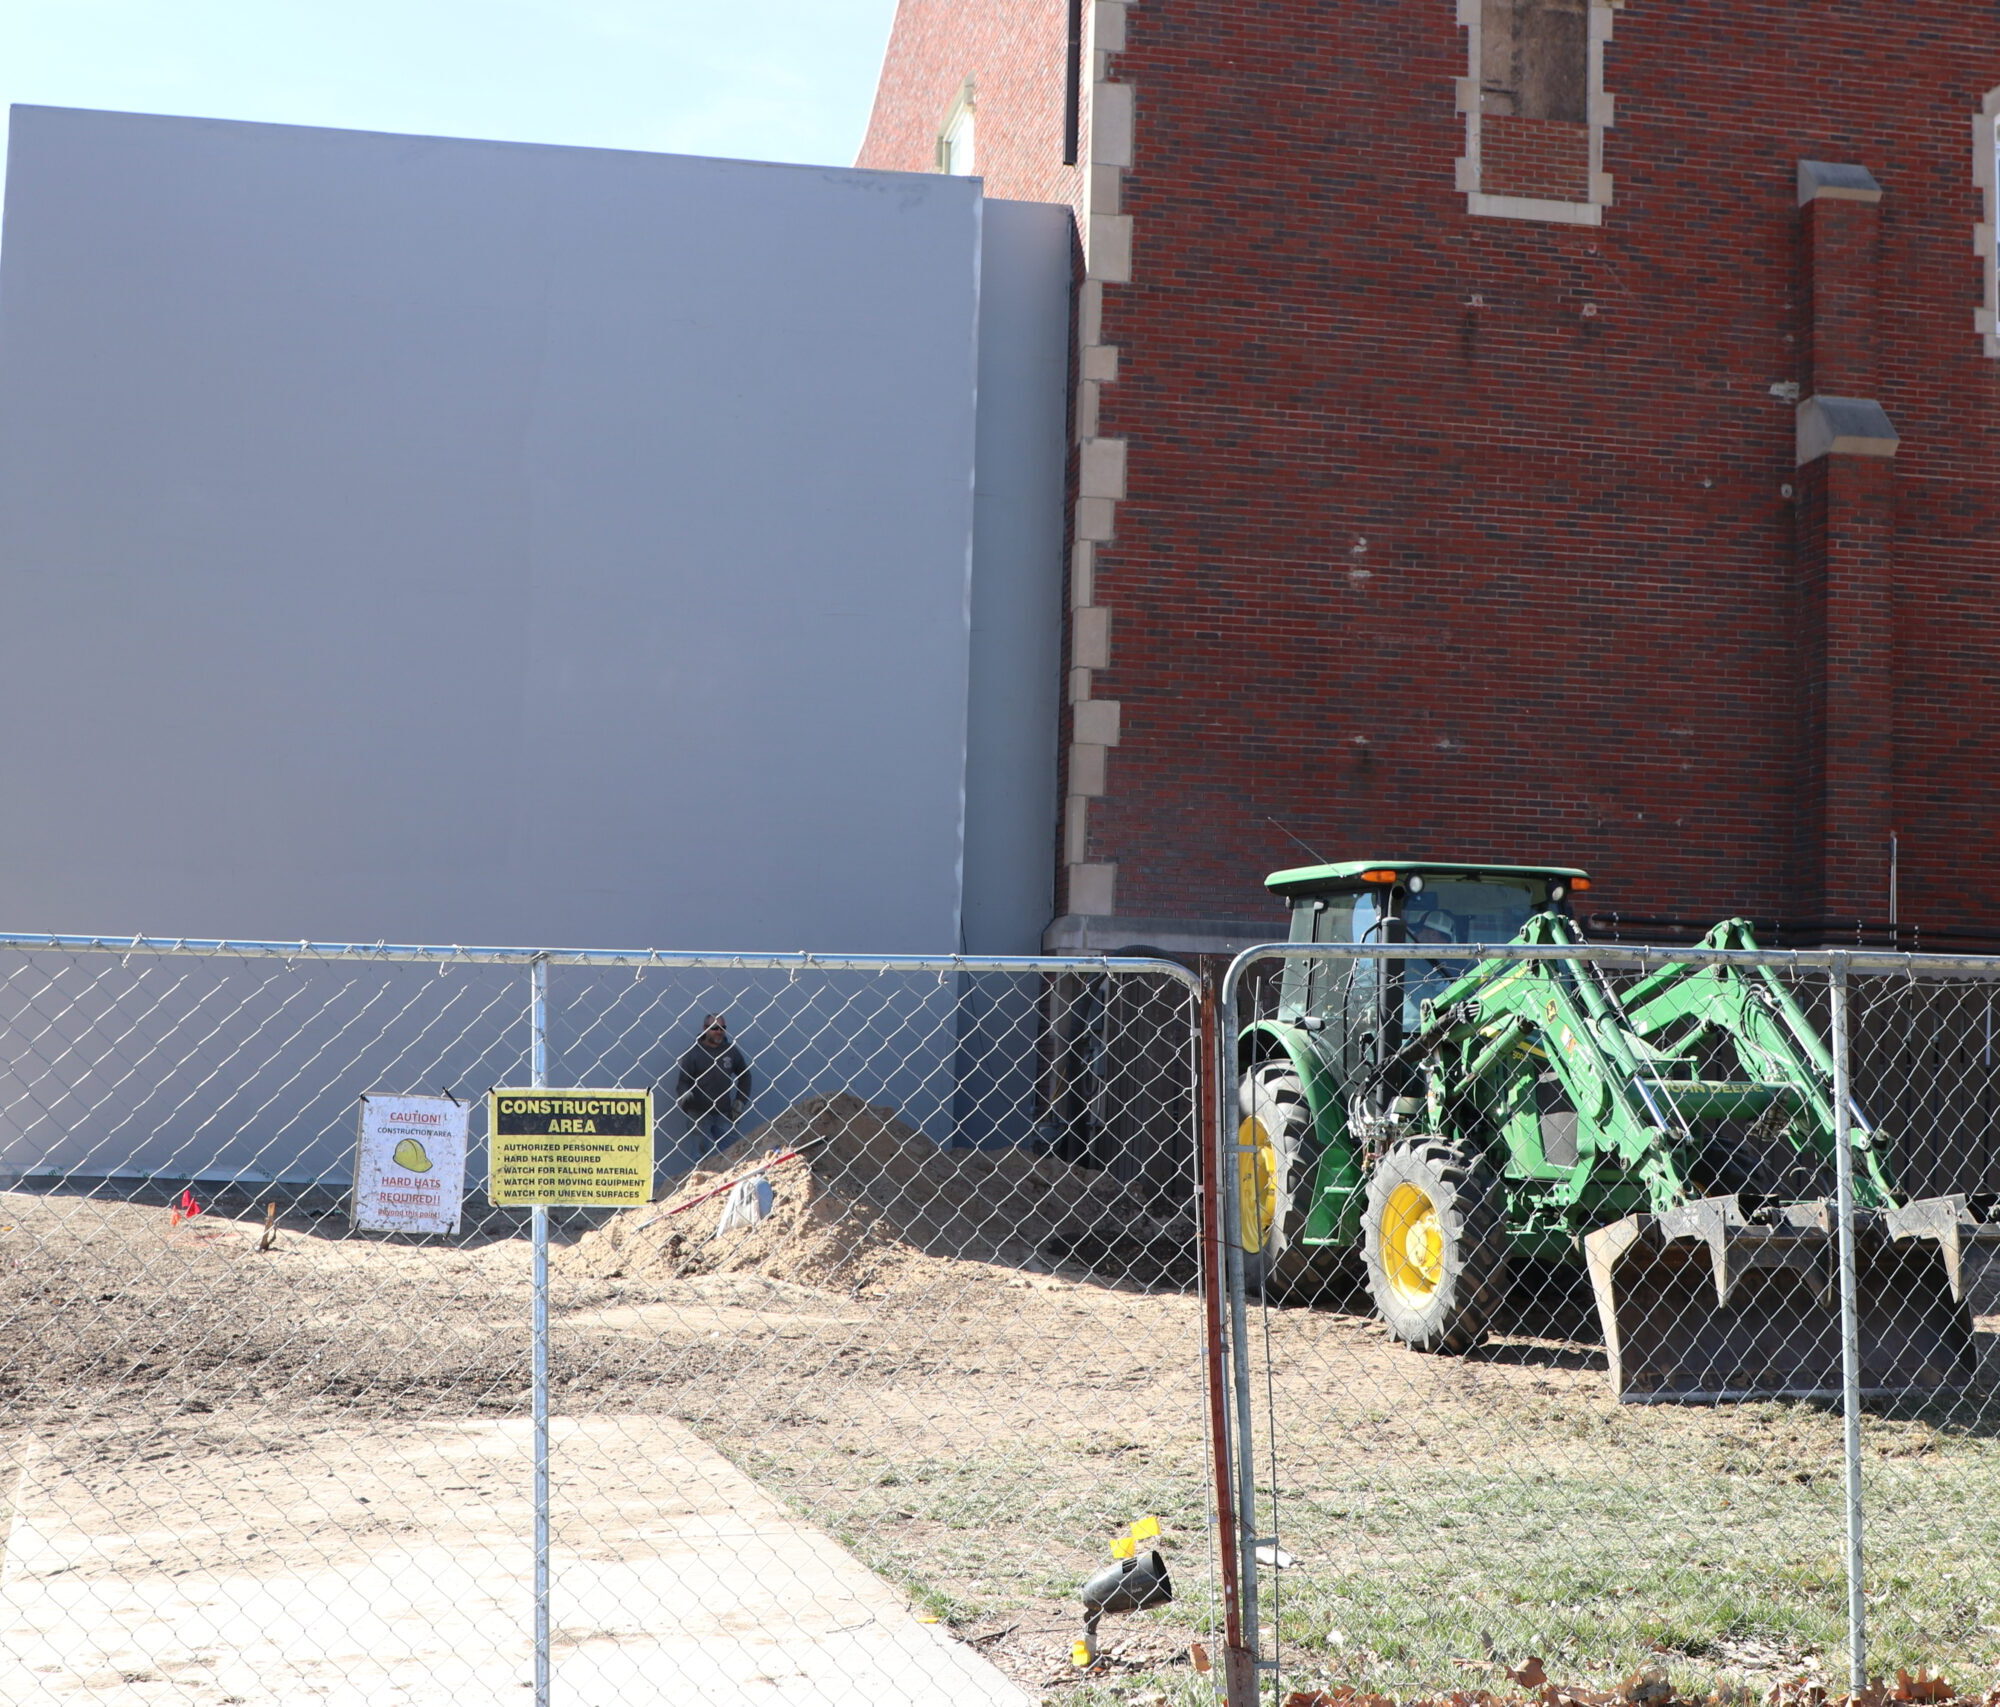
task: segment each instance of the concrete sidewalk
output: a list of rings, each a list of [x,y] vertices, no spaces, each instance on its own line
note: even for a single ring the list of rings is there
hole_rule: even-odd
[[[210,1563],[177,1563],[175,1534],[117,1520],[78,1478],[51,1474],[48,1454],[26,1459],[0,1556],[0,1696],[6,1707],[165,1707],[293,1707],[525,1707],[531,1698],[528,1424],[514,1421],[393,1427],[312,1457],[312,1479],[287,1482],[288,1510],[254,1455],[188,1467],[175,1481],[176,1499],[199,1510]],[[913,1614],[902,1598],[826,1536],[796,1520],[678,1423],[648,1416],[593,1416],[555,1424],[554,1702],[560,1707],[635,1707],[652,1703],[825,1707],[1033,1707],[1033,1700],[978,1655]],[[342,1521],[338,1500],[378,1514],[373,1525]],[[244,1569],[212,1562],[239,1535]],[[273,1533],[295,1541],[292,1558],[270,1553]]]

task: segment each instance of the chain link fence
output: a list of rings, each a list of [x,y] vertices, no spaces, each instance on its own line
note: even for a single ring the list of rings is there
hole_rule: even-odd
[[[0,937],[0,1698],[31,1703],[653,1701],[932,1702],[1209,1700],[1245,1623],[1271,1689],[1419,1695],[1528,1688],[1544,1673],[1586,1692],[1656,1675],[1684,1693],[1841,1688],[1853,1671],[1942,1670],[1967,1693],[2000,1683],[2000,1523],[1994,1442],[1996,966],[1957,959],[1561,944],[1413,956],[1409,946],[1267,948],[1238,961],[1218,1016],[1171,963],[589,954]],[[488,1198],[493,1091],[651,1091],[658,1154],[643,1202],[548,1209],[545,1364],[536,1370],[534,1211]],[[404,1102],[465,1136],[451,1231],[368,1231],[357,1190],[432,1215],[457,1152],[430,1135],[363,1179],[362,1113]],[[1104,1618],[1082,1667],[1083,1596],[1115,1544],[1170,1571],[1173,1598]],[[546,1620],[537,1620],[537,1507],[546,1522]]]
[[[1196,981],[1168,962],[622,955],[6,937],[0,953],[0,1698],[17,1703],[261,1703],[992,1702],[1208,1697],[1219,1610],[1211,1509],[1200,1216]],[[488,1199],[489,1092],[539,1085],[653,1091],[659,1153],[644,1203],[547,1211],[547,1655],[537,1679],[532,1211]],[[1076,1665],[1084,1583],[1143,1519],[1156,1519],[1173,1599],[1104,1620],[1092,1668]],[[363,1098],[415,1121],[368,1182],[356,1179]],[[385,1187],[386,1215],[442,1216],[455,1231],[364,1231],[355,1191]],[[464,1195],[448,1189],[463,1126]]]
[[[2000,1447],[1996,1447],[1996,1086],[1993,1031],[2000,964],[1956,959],[1723,948],[1651,950],[1554,943],[1490,948],[1300,945],[1250,951],[1231,969],[1220,1017],[1230,1061],[1217,1132],[1238,1187],[1231,1200],[1238,1311],[1234,1358],[1244,1582],[1262,1669],[1273,1690],[1407,1696],[1562,1687],[1611,1699],[1791,1697],[1928,1666],[1969,1695],[2000,1685]]]

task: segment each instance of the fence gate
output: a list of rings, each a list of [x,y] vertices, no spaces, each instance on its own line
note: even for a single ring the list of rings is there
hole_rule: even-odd
[[[1217,1141],[1229,1171],[1242,1591],[1269,1688],[1407,1697],[1562,1688],[1628,1702],[1810,1690],[1927,1667],[1966,1695],[2000,1684],[2000,1363],[1994,1009],[2000,963],[1948,957],[1570,946],[1473,948],[1289,945],[1248,951],[1230,971],[1219,1020],[1227,1062]]]
[[[1133,1083],[1132,1062],[1162,1063],[1164,1083],[1194,1082],[1199,1001],[1193,978],[1167,962],[704,956],[0,937],[0,1696],[19,1704],[648,1702],[1021,1703],[1116,1688],[1201,1699],[1219,1620],[1206,1458],[1205,1326],[1195,1099]],[[489,1092],[652,1091],[661,1153],[640,1204],[547,1210],[546,1287],[537,1288],[533,1209],[489,1199]],[[1085,1672],[1081,1589],[1135,1528],[1170,1568],[1172,1601],[1104,1618]],[[614,1178],[631,1140],[584,1129],[624,1102],[602,1097],[543,1121],[544,1142]],[[362,1179],[389,1219],[456,1214],[456,1231],[371,1231],[356,1221],[357,1134],[365,1097],[379,1141]],[[450,1190],[463,1130],[465,1191]]]

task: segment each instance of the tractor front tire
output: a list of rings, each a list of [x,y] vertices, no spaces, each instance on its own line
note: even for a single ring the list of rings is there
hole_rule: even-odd
[[[1418,1136],[1395,1143],[1368,1175],[1363,1232],[1367,1284],[1377,1310],[1393,1336],[1419,1351],[1460,1354],[1480,1343],[1504,1293],[1508,1255],[1503,1190],[1497,1173],[1482,1155],[1443,1137]]]

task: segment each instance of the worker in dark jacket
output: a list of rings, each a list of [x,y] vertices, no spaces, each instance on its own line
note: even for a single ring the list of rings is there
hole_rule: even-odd
[[[722,1145],[749,1099],[751,1084],[750,1065],[740,1049],[729,1040],[725,1015],[712,1013],[705,1016],[699,1039],[680,1058],[676,1089],[676,1102],[692,1123],[695,1130],[711,1147]]]

